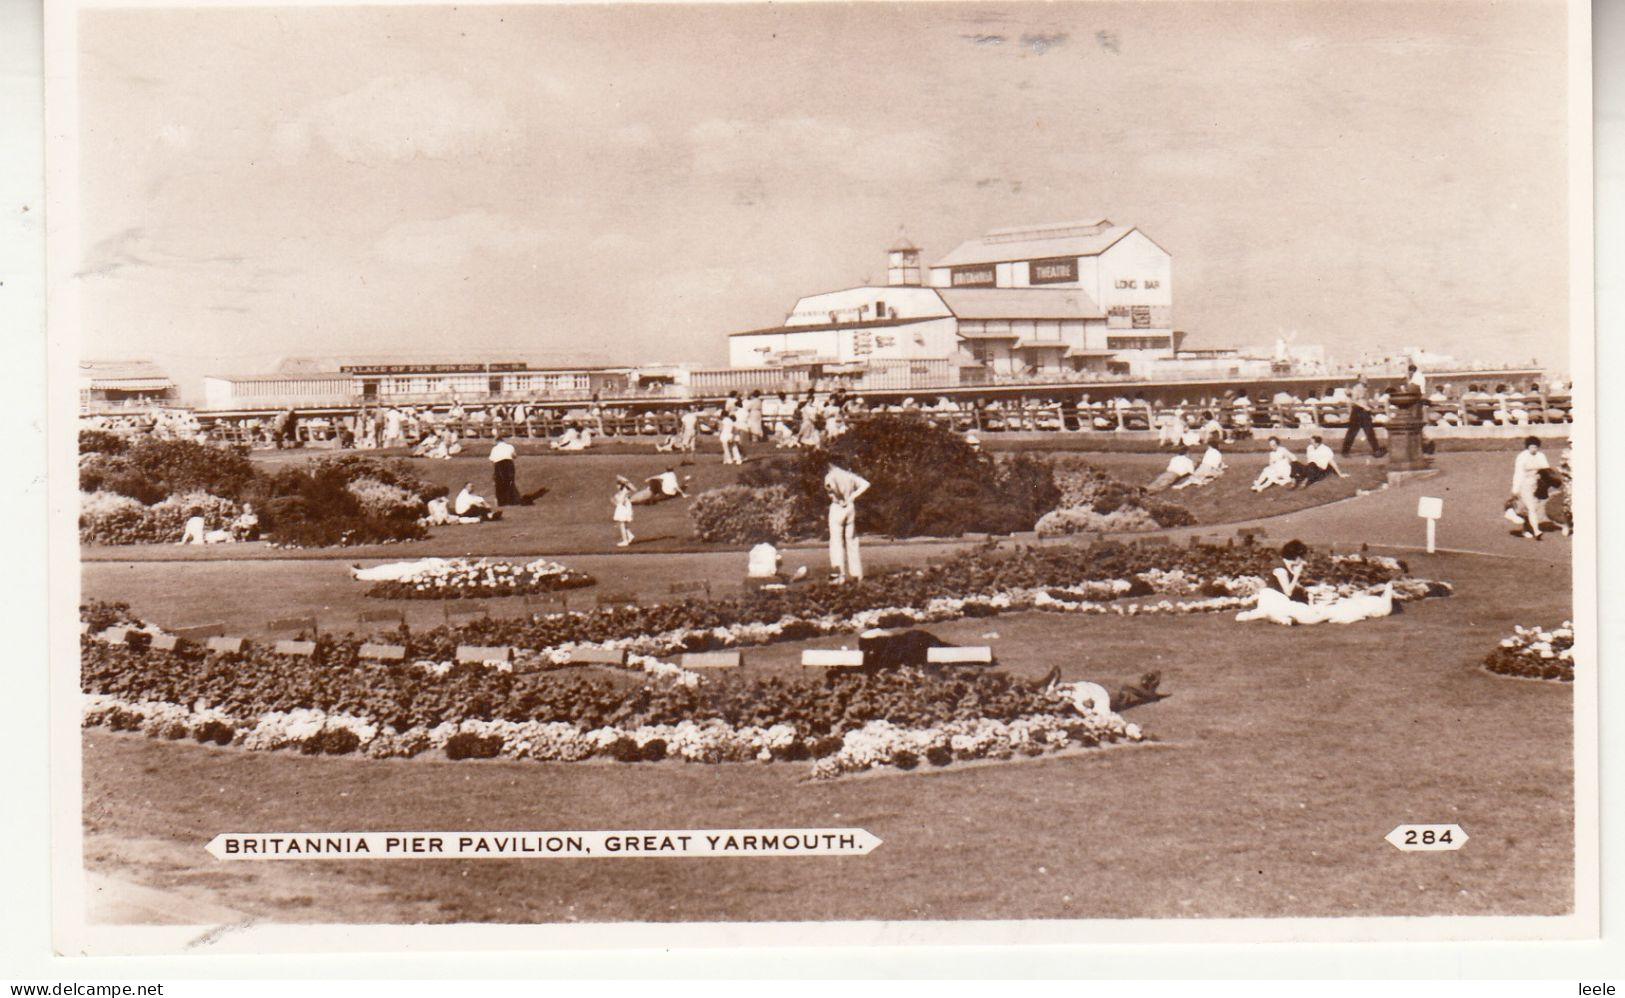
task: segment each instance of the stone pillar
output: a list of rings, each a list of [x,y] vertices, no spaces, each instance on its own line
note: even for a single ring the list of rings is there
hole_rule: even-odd
[[[1390,402],[1393,408],[1387,424],[1387,460],[1389,473],[1412,473],[1431,469],[1431,460],[1423,451],[1423,430],[1426,424],[1425,399],[1415,385],[1405,384],[1390,392]]]

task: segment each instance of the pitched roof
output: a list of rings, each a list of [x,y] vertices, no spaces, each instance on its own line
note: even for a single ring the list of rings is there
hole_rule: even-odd
[[[1088,294],[1080,289],[1016,288],[940,288],[936,291],[953,314],[961,319],[1087,319],[1103,317],[1104,313]]]
[[[174,384],[161,368],[149,361],[87,361],[80,364],[80,381],[95,389],[110,389],[132,391],[155,391],[173,388]]]
[[[840,329],[867,329],[893,327],[941,320],[948,316],[938,315],[934,316],[920,316],[858,322],[841,322],[774,326],[730,333],[729,337],[771,334],[826,331]]]
[[[963,242],[931,266],[940,267],[1064,257],[1096,256],[1135,230],[1134,226],[1113,225],[1104,219],[1097,223],[1069,223],[1053,226],[1038,226],[1022,229],[995,230],[980,237]]]

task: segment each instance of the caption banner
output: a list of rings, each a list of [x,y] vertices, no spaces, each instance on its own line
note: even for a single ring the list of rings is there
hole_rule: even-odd
[[[774,829],[500,832],[372,832],[222,833],[209,842],[205,849],[220,860],[495,858],[737,857],[742,856],[773,857],[866,855],[882,842],[863,828],[784,828]]]

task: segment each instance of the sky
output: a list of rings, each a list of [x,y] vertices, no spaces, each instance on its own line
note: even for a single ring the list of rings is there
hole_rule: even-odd
[[[1416,346],[1466,359],[1567,365],[1566,10],[1556,3],[1330,3],[845,3],[100,9],[79,16],[80,265],[76,275],[86,358],[157,360],[190,390],[203,373],[259,373],[294,355],[524,356],[561,363],[726,362],[726,333],[781,323],[798,296],[885,279],[885,249],[903,232],[932,260],[991,227],[1102,217],[1138,227],[1173,255],[1174,320],[1193,348],[1266,344],[1287,333],[1343,358]]]

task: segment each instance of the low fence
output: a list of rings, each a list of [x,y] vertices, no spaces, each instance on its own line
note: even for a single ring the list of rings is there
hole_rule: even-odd
[[[1043,432],[1076,433],[1158,430],[1171,424],[1180,408],[1141,403],[1011,402],[987,405],[904,410],[895,406],[852,413],[853,420],[875,412],[911,411],[950,429],[964,433]],[[448,435],[459,440],[493,439],[498,433],[521,440],[552,440],[572,428],[587,429],[602,439],[661,439],[676,436],[681,428],[679,410],[670,406],[637,410],[622,405],[593,413],[576,410],[532,408],[523,420],[483,418],[409,420],[403,428],[405,442],[414,445],[431,433]],[[1514,435],[1522,428],[1562,426],[1572,422],[1571,400],[1566,397],[1528,395],[1497,402],[1479,400],[1431,402],[1426,405],[1428,424],[1440,431],[1460,431],[1463,436]],[[1350,405],[1335,401],[1286,404],[1259,404],[1244,408],[1218,407],[1206,411],[1182,407],[1193,426],[1211,414],[1226,432],[1299,436],[1319,431],[1342,431],[1350,424]],[[204,419],[210,440],[260,447],[276,445],[270,419]],[[334,415],[300,418],[291,444],[336,445],[345,437],[356,437],[355,418]],[[720,410],[713,408],[700,416],[699,433],[713,435]],[[781,416],[768,412],[763,419],[769,433]],[[1379,411],[1373,419],[1380,428],[1389,415]]]

